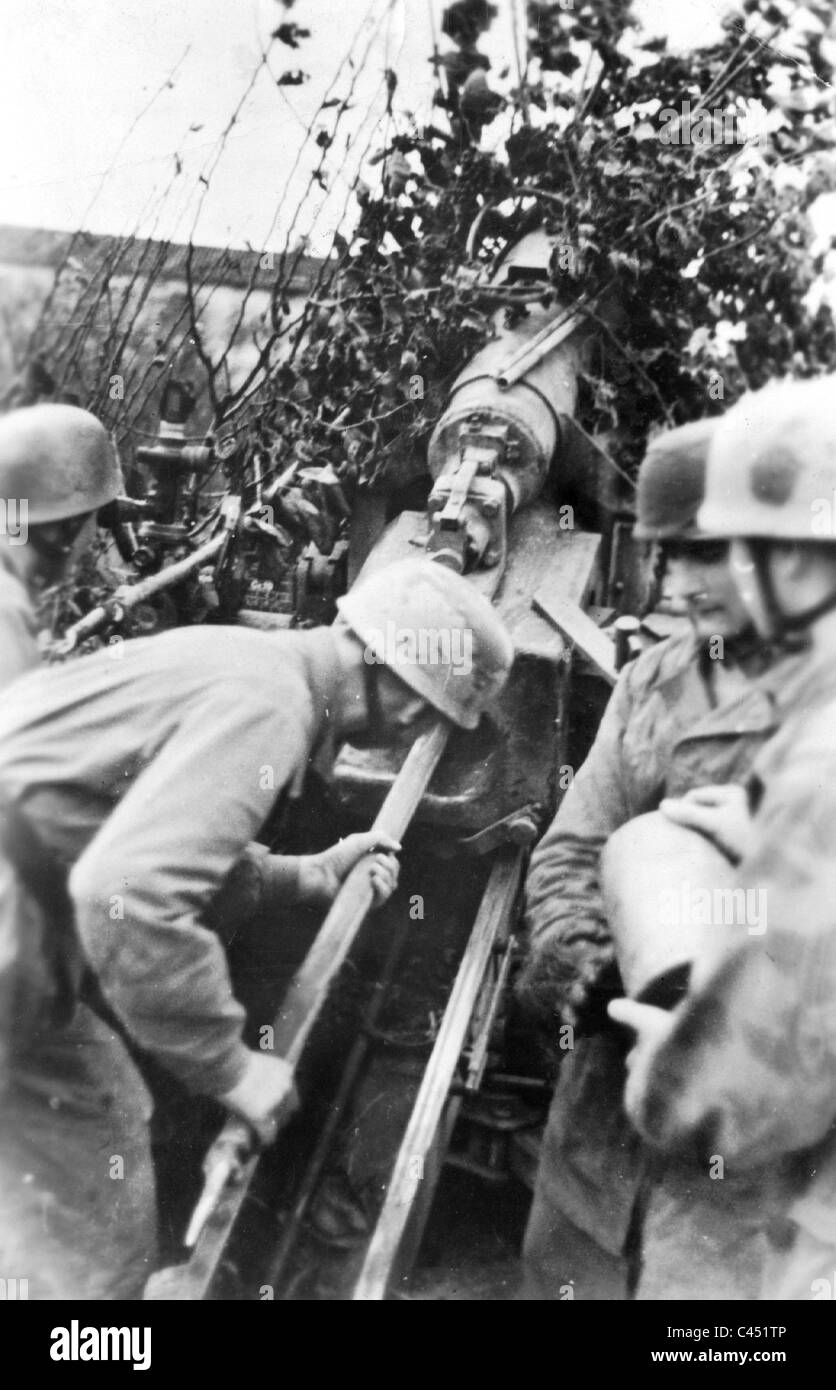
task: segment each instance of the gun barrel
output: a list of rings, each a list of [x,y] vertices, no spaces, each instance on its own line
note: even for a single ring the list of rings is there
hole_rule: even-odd
[[[227,539],[226,531],[214,537],[189,555],[134,585],[123,585],[116,590],[111,600],[93,609],[76,623],[67,629],[61,641],[55,647],[56,654],[61,656],[68,655],[86,638],[96,633],[110,620],[146,601],[157,593],[172,587],[218,554]]]

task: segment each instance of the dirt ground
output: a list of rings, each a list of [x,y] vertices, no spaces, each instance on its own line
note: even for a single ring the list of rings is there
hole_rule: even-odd
[[[403,1292],[395,1297],[421,1301],[502,1301],[514,1299],[518,1293],[521,1277],[519,1253],[532,1194],[514,1178],[498,1189],[464,1173],[449,1170],[441,1181],[415,1270]]]

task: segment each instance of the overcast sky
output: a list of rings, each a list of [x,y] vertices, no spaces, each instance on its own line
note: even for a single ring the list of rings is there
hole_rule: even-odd
[[[5,136],[0,164],[0,222],[187,238],[209,243],[277,248],[308,184],[318,149],[309,142],[293,167],[320,100],[349,52],[354,55],[355,103],[340,140],[330,149],[326,167],[330,193],[308,201],[294,230],[309,232],[315,205],[320,211],[314,230],[314,248],[321,251],[342,219],[355,162],[383,142],[385,113],[384,68],[398,71],[397,107],[427,117],[431,100],[431,14],[437,29],[443,0],[298,0],[289,11],[275,0],[0,0],[4,33],[0,51],[0,120]],[[681,47],[712,40],[725,0],[641,0],[637,8],[651,28],[666,30]],[[298,51],[277,43],[236,124],[207,191],[198,180],[216,157],[218,137],[243,93],[271,30],[288,19],[312,31]],[[482,43],[497,72],[512,62],[510,23],[514,0],[497,0],[501,16]],[[278,87],[274,77],[294,67],[312,75],[304,86]],[[345,64],[332,90],[336,97],[345,97],[353,71]],[[173,85],[155,96],[174,70]]]

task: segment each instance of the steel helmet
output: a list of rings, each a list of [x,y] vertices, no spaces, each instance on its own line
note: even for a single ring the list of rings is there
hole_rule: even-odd
[[[385,664],[409,687],[460,727],[475,729],[485,708],[504,686],[512,665],[514,652],[511,638],[492,604],[467,579],[438,562],[427,559],[407,559],[364,575],[336,605],[345,623],[367,647],[366,661]]]
[[[722,420],[709,452],[705,498],[699,514],[700,526],[718,536],[798,541],[836,540],[833,511],[836,503],[836,375],[796,382],[774,382],[757,392],[744,395]]]
[[[29,524],[36,525],[60,521],[94,511],[117,497],[125,490],[120,466],[106,429],[98,419],[86,410],[67,404],[43,403],[15,410],[0,418],[0,497],[27,501]]]
[[[664,432],[653,439],[648,448],[639,470],[636,495],[637,519],[632,533],[637,540],[656,542],[673,539],[712,539],[697,524],[697,514],[703,500],[707,455],[720,419],[714,417],[687,424]]]

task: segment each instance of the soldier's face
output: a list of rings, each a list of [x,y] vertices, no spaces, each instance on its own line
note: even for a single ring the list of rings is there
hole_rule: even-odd
[[[354,746],[364,748],[386,746],[412,742],[436,717],[427,702],[394,676],[385,666],[376,665],[366,669],[367,721],[363,729],[351,733],[351,741]]]
[[[759,636],[770,642],[780,636],[786,622],[803,629],[815,626],[818,617],[829,611],[836,588],[836,557],[829,546],[792,541],[767,540],[753,541],[742,538],[733,538],[730,551],[731,569],[739,592]]]
[[[726,541],[699,543],[671,543],[665,546],[666,566],[662,589],[663,595],[673,609],[687,614],[699,637],[706,639],[716,635],[730,640],[746,629],[750,622],[749,615],[733,577],[729,561],[729,548]]]
[[[64,521],[44,524],[31,528],[30,537],[32,552],[32,576],[37,583],[44,586],[58,582],[64,575],[69,573],[92,542],[96,533],[96,519],[94,513],[88,513]]]

